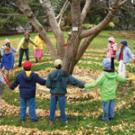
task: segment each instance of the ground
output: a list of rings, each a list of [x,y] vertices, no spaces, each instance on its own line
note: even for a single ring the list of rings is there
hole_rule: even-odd
[[[69,134],[74,135],[109,135],[113,134],[120,135],[133,135],[135,132],[135,104],[134,106],[135,99],[135,95],[134,82],[129,82],[125,84],[119,84],[117,93],[116,108],[116,115],[115,119],[111,121],[106,123],[99,120],[98,118],[102,112],[101,103],[97,88],[90,91],[86,91],[82,92],[81,89],[70,86],[68,89],[66,113],[67,111],[68,119],[69,123],[66,125],[62,124],[59,120],[59,111],[56,112],[56,120],[54,126],[50,127],[48,124],[49,106],[49,102],[50,96],[49,91],[46,87],[37,85],[37,113],[40,119],[37,123],[32,123],[28,116],[25,123],[20,124],[19,119],[19,100],[18,89],[12,91],[6,88],[4,92],[2,103],[3,109],[1,113],[0,120],[0,135],[48,135],[52,134],[59,135],[63,134],[65,135]],[[135,50],[134,46],[135,44],[134,37],[135,33],[127,32],[110,32],[106,31],[101,33],[92,43],[92,45],[88,49],[78,64],[75,68],[73,75],[81,80],[87,82],[91,82],[99,76],[102,71],[102,66],[101,64],[102,60],[105,56],[105,48],[107,43],[107,39],[109,35],[114,35],[116,38],[118,44],[121,39],[125,38],[129,40],[129,45],[135,54]],[[53,65],[48,53],[45,48],[45,55],[42,63],[34,64],[33,70],[46,79],[48,73],[53,69]],[[17,43],[22,36],[14,36],[8,37],[11,41],[16,48]],[[134,74],[134,66],[132,62],[127,66],[128,74],[129,76]],[[32,51],[32,47],[30,51],[31,56],[31,60],[34,62]],[[15,74],[21,70],[15,67]],[[54,38],[50,32],[49,35],[54,42]],[[5,37],[0,39],[3,44]],[[18,59],[15,56],[16,64]],[[119,65],[116,61],[116,67]],[[32,37],[35,35],[33,33]],[[66,38],[66,32],[65,35]]]

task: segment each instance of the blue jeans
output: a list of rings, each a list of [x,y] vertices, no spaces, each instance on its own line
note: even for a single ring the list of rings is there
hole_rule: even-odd
[[[114,99],[112,100],[106,101],[102,101],[103,112],[102,119],[102,120],[107,121],[110,119],[114,118],[115,112],[115,100]]]
[[[66,98],[65,96],[59,96],[51,95],[50,104],[50,115],[49,120],[54,121],[55,117],[55,112],[57,104],[57,100],[59,102],[60,112],[60,117],[61,121],[65,122],[66,120],[67,122],[67,117],[65,113]]]
[[[37,120],[36,110],[35,112],[36,107],[35,98],[26,99],[22,98],[20,98],[20,118],[21,120],[25,120],[26,116],[26,112],[27,104],[28,101],[29,109],[29,113],[31,120]]]

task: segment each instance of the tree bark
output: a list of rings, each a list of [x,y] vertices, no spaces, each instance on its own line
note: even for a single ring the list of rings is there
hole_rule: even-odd
[[[44,28],[39,22],[34,15],[31,9],[28,4],[25,0],[16,0],[16,4],[17,4],[19,8],[23,13],[24,14],[26,15],[33,26],[36,30],[38,33],[39,31],[39,33],[42,37],[46,44],[52,59],[54,60],[54,59],[58,58],[57,53],[56,55],[56,50],[54,49],[50,40],[48,37],[46,32]]]
[[[81,23],[83,23],[85,19],[89,9],[90,9],[90,7],[92,0],[86,0],[84,7],[81,14]]]
[[[80,19],[81,11],[80,4],[80,0],[72,0],[71,4],[71,8],[72,22],[72,32],[71,37],[68,41],[68,45],[65,53],[64,62],[64,70],[69,71],[67,72],[72,73],[75,65],[75,59],[79,45],[81,40],[80,39],[80,31],[81,33],[80,24]],[[76,28],[79,30],[74,30],[74,28]]]
[[[57,53],[59,57],[60,56],[61,59],[63,59],[64,55],[64,37],[62,32],[59,26],[58,25],[57,21],[56,20],[55,14],[51,4],[50,0],[42,0],[42,6],[45,11],[46,12],[47,12],[48,17],[50,25],[51,25],[51,28],[56,38]],[[41,0],[40,1],[41,3]]]

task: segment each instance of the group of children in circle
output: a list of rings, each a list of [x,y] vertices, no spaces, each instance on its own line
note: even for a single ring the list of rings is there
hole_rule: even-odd
[[[33,122],[34,122],[38,121],[38,117],[36,114],[36,103],[35,99],[36,91],[36,83],[38,83],[42,85],[46,85],[46,87],[50,89],[50,105],[49,124],[51,125],[54,123],[55,119],[55,112],[57,104],[57,102],[59,102],[60,112],[60,120],[65,123],[69,122],[68,121],[65,111],[66,105],[66,99],[67,87],[69,84],[74,85],[78,87],[83,88],[87,90],[91,89],[97,86],[100,88],[100,93],[102,104],[103,112],[100,120],[107,121],[114,119],[115,113],[116,100],[117,81],[124,82],[131,80],[135,77],[127,78],[126,77],[126,64],[131,60],[135,61],[134,60],[134,56],[131,51],[128,47],[128,43],[125,39],[120,42],[121,45],[117,52],[117,46],[114,37],[110,37],[108,40],[107,54],[107,58],[104,59],[102,64],[104,71],[95,81],[91,83],[86,83],[77,79],[63,70],[62,65],[63,67],[63,61],[60,59],[56,59],[54,62],[54,66],[56,69],[50,73],[49,74],[46,80],[38,76],[38,74],[32,71],[32,62],[28,60],[26,60],[23,64],[23,70],[19,73],[17,75],[13,83],[11,83],[9,87],[13,90],[14,89],[18,86],[19,86],[20,96],[20,121],[23,122],[26,120],[26,114],[27,102],[29,106],[29,114],[32,121]],[[115,58],[117,58],[119,62],[118,73],[115,70],[115,66],[114,62]],[[10,51],[6,48],[4,53],[6,54],[6,50]],[[14,53],[13,49],[9,50],[13,53]],[[32,44],[36,46],[36,42]],[[23,49],[26,49],[24,44]],[[20,67],[21,63],[20,62],[18,66]]]

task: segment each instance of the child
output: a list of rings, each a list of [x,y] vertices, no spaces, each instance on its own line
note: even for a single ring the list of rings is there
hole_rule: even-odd
[[[65,94],[66,96],[67,91],[66,88],[67,90],[67,85],[70,84],[75,85],[81,88],[85,87],[84,86],[84,83],[76,79],[72,76],[70,75],[62,69],[62,60],[58,59],[54,61],[54,65],[56,69],[57,70],[55,70],[51,73],[48,75],[48,78],[46,84],[47,87],[50,88],[51,97],[50,102],[50,109],[49,124],[52,125],[54,121],[55,117],[55,113],[57,102],[59,102],[60,110],[60,115],[61,115],[60,117],[62,122],[67,123],[67,117],[65,113],[66,99]]]
[[[6,47],[9,47],[10,48],[10,52],[12,52],[14,56],[15,51],[16,52],[15,48],[13,48],[9,39],[6,39],[5,42],[6,43],[2,46],[1,51],[1,55],[3,56],[4,55],[4,51]]]
[[[30,43],[35,46],[37,45],[32,41],[32,40],[30,36],[30,33],[26,31],[24,34],[24,36],[21,40],[18,46],[17,51],[18,53],[19,51],[19,62],[18,67],[21,67],[22,63],[22,61],[24,53],[25,53],[26,57],[26,60],[29,60],[29,45]]]
[[[40,35],[39,33],[35,38],[34,41],[37,46],[36,48],[34,45],[34,53],[35,61],[36,63],[42,60],[43,54],[43,50],[45,42],[44,41]]]
[[[21,122],[24,122],[26,117],[26,114],[27,102],[29,106],[29,114],[32,122],[36,122],[38,119],[38,118],[35,111],[36,105],[35,101],[36,87],[36,83],[38,83],[42,85],[45,85],[46,82],[47,81],[41,78],[35,73],[31,71],[32,65],[33,64],[29,61],[25,61],[23,65],[23,70],[19,73],[18,74],[16,77],[15,81],[12,83],[10,88],[13,89],[15,89],[19,84],[20,96],[20,118]]]
[[[123,82],[127,81],[127,79],[122,77],[123,76],[118,75],[116,72],[112,72],[111,69],[111,62],[109,58],[107,58],[103,60],[103,63],[104,71],[100,76],[94,83],[86,84],[85,85],[85,89],[88,89],[93,88],[97,86],[101,87],[100,88],[100,92],[102,104],[103,110],[102,120],[105,121],[107,121],[113,119],[115,114],[115,105],[116,93],[117,85],[117,81]]]
[[[4,50],[4,53],[2,57],[2,64],[5,70],[6,77],[9,78],[10,75],[13,75],[14,62],[14,58],[13,54],[10,50],[10,47],[8,46],[6,46]]]
[[[0,52],[0,73],[2,70],[2,66],[3,68],[2,61],[2,56]]]
[[[118,72],[120,76],[121,74],[124,78],[126,75],[126,65],[130,60],[134,60],[134,56],[131,51],[128,47],[128,42],[125,40],[123,40],[120,42],[121,46],[117,53],[117,58],[119,62]]]
[[[110,58],[111,60],[111,68],[113,72],[115,70],[114,63],[114,59],[116,56],[117,45],[115,41],[115,38],[111,36],[111,37],[108,38],[108,43],[107,54],[107,58]]]
[[[3,113],[2,109],[3,110],[2,104],[3,106],[2,101],[2,97],[3,91],[6,85],[9,87],[10,87],[10,83],[8,79],[3,75],[1,71],[0,72],[0,117],[1,117]]]

